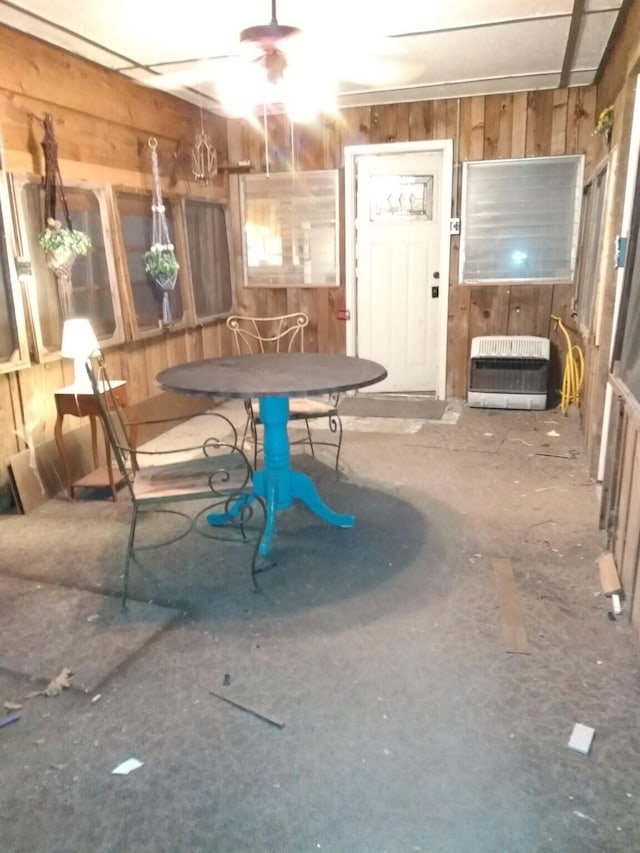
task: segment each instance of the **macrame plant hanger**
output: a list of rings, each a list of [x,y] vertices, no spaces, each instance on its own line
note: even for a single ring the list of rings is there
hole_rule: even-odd
[[[170,302],[170,294],[175,288],[179,266],[174,253],[174,246],[170,238],[160,184],[157,151],[157,141],[154,137],[148,140],[151,157],[153,184],[152,215],[152,244],[150,250],[145,256],[145,268],[162,292],[162,325],[169,326],[173,324]]]
[[[42,145],[45,160],[44,191],[44,228],[58,225],[56,213],[58,198],[62,207],[66,227],[71,231],[73,230],[58,161],[58,147],[53,128],[53,117],[47,112],[43,118],[44,134]],[[77,257],[76,252],[63,248],[46,251],[46,263],[54,273],[56,280],[60,305],[64,321],[74,315],[74,305],[71,277],[71,269]]]

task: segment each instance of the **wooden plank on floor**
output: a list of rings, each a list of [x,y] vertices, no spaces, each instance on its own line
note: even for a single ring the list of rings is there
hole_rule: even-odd
[[[26,514],[32,511],[65,488],[63,465],[55,442],[51,440],[28,450],[24,450],[10,457],[8,461],[12,488],[17,505],[21,512]],[[91,450],[89,424],[65,433],[64,439],[73,481],[92,470],[93,465]]]
[[[530,654],[523,612],[516,585],[511,560],[503,558],[497,558],[492,561],[498,599],[502,621],[505,650],[511,653]]]
[[[598,566],[603,594],[608,597],[614,594],[620,594],[622,590],[613,554],[608,551],[600,556],[596,562]]]

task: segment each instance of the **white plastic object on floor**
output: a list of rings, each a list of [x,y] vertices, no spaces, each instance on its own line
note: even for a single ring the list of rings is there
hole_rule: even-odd
[[[593,728],[576,722],[567,747],[585,755],[589,753],[593,739],[595,735],[595,731]]]

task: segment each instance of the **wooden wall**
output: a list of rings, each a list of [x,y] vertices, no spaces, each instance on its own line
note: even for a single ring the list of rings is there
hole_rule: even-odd
[[[518,158],[546,155],[584,153],[587,171],[592,169],[597,143],[593,136],[597,91],[592,87],[352,108],[342,110],[339,118],[325,117],[314,126],[296,126],[292,145],[290,125],[281,115],[268,117],[266,152],[264,134],[245,123],[229,127],[229,148],[232,159],[249,159],[256,170],[264,171],[268,165],[274,171],[289,169],[293,161],[298,169],[339,169],[344,163],[343,149],[347,145],[441,139],[453,139],[455,160],[452,214],[460,209],[461,167],[465,160]],[[451,240],[451,261],[447,371],[447,396],[465,398],[467,390],[468,361],[471,338],[484,334],[531,334],[551,337],[553,354],[552,383],[558,388],[565,340],[556,333],[550,314],[560,315],[570,324],[573,285],[520,284],[492,286],[458,284],[459,237]],[[319,345],[331,350],[344,345],[344,321],[335,319],[335,307],[342,307],[343,288],[274,290],[255,288],[243,292],[239,300],[243,310],[269,313],[276,310],[310,310],[318,320]]]
[[[130,82],[124,77],[77,58],[19,32],[0,26],[0,125],[7,171],[44,175],[42,151],[42,116],[49,111],[53,117],[63,180],[86,180],[134,189],[151,189],[151,169],[147,143],[151,136],[157,139],[161,175],[166,188],[186,186],[190,173],[190,148],[200,124],[200,110],[171,96]],[[73,368],[69,360],[55,360],[13,373],[0,374],[0,488],[7,485],[7,458],[25,449],[24,424],[40,424],[36,434],[42,442],[52,439],[55,416],[54,390],[73,381]],[[137,343],[131,343],[108,351],[111,375],[127,379],[130,401],[136,404],[160,393],[152,381],[159,370],[178,361],[225,353],[229,343],[217,323],[194,329],[171,332]],[[207,127],[223,163],[227,161],[226,120],[208,115]],[[204,193],[215,199],[228,198],[227,182],[221,177]],[[65,429],[81,427],[82,421],[66,418]]]
[[[9,28],[0,27],[0,121],[8,170],[43,174],[41,118],[45,111],[53,114],[63,177],[148,189],[151,185],[147,141],[150,136],[157,137],[161,172],[167,187],[189,183],[189,150],[200,121],[197,108],[117,75]],[[589,169],[594,157],[595,88],[509,94],[345,109],[339,117],[328,118],[295,133],[294,151],[297,168],[341,168],[344,145],[412,140],[453,139],[456,165],[451,211],[459,210],[461,169],[463,160],[537,156],[547,154],[586,153]],[[550,313],[568,318],[573,287],[544,285],[459,286],[457,238],[452,239],[448,369],[448,396],[465,397],[469,344],[474,335],[490,333],[550,335],[562,350],[563,342],[553,332]],[[221,322],[170,333],[110,350],[111,373],[128,380],[131,399],[136,405],[158,394],[152,379],[163,368],[181,361],[226,353],[231,345]],[[71,380],[69,361],[54,361],[0,376],[0,485],[6,481],[6,459],[24,447],[23,425],[35,419],[43,425],[42,438],[50,439],[55,417],[53,391]],[[343,287],[315,289],[238,289],[238,309],[262,314],[303,309],[312,317],[309,347],[334,353],[345,350],[345,321],[336,318],[336,309],[343,307]],[[206,122],[222,163],[249,159],[254,169],[265,169],[264,139],[242,122],[229,122],[210,116]],[[291,155],[290,130],[280,118],[270,117],[268,138],[270,169],[287,169]],[[212,198],[226,198],[231,190],[226,176],[211,186]],[[233,248],[237,265],[241,254],[237,241]]]
[[[623,593],[625,616],[630,619],[636,639],[640,639],[640,404],[616,375],[616,365],[610,363],[611,340],[615,332],[611,324],[618,276],[613,263],[613,241],[603,247],[606,274],[600,284],[603,321],[598,339],[588,341],[588,356],[593,376],[593,395],[584,414],[586,440],[593,453],[600,448],[601,419],[607,381],[610,387],[612,401],[608,426],[600,518],[601,527],[606,530],[608,547],[613,556]],[[614,109],[614,123],[610,156],[613,165],[611,203],[607,213],[611,234],[621,234],[622,216],[625,199],[632,121],[640,64],[640,4],[634,3],[629,6],[628,18],[613,50],[598,89],[597,113],[613,103]]]
[[[625,193],[629,146],[636,88],[636,78],[640,70],[640,3],[631,3],[629,9],[627,19],[616,41],[597,89],[596,118],[604,108],[614,105],[614,123],[610,150],[600,140],[596,141],[594,164],[609,159],[611,187],[609,193],[610,202],[605,214],[604,234],[609,238],[602,246],[602,278],[597,283],[598,292],[597,296],[599,320],[589,337],[583,343],[588,367],[582,415],[586,446],[592,475],[597,476],[602,437],[602,422],[613,332],[612,325],[617,277],[614,260],[615,236],[620,233]]]

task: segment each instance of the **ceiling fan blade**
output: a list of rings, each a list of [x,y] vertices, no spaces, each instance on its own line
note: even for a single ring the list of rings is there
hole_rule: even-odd
[[[423,65],[413,61],[381,57],[366,57],[358,61],[354,59],[340,66],[339,73],[339,80],[360,85],[381,86],[388,86],[407,85],[417,80],[423,69]]]
[[[188,66],[181,69],[172,70],[161,73],[151,73],[137,81],[142,84],[165,91],[171,91],[186,86],[195,85],[210,80],[214,80],[221,72],[221,66],[231,61],[233,57],[216,57],[215,59],[197,60],[191,60],[187,63],[182,63]]]
[[[403,56],[399,44],[384,37],[360,37],[356,45],[345,34],[326,40],[319,34],[304,33],[281,46],[292,73],[299,72],[305,74],[307,78],[321,74],[331,79],[373,86],[391,86],[413,82],[423,70],[423,63]]]

